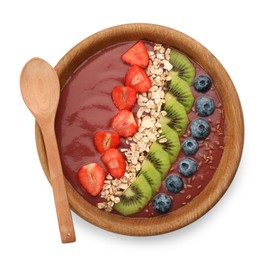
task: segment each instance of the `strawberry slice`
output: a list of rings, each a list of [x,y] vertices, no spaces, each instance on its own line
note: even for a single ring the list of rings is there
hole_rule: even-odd
[[[149,56],[146,48],[143,42],[141,41],[139,41],[128,50],[121,56],[121,59],[125,62],[131,65],[138,65],[144,68],[145,68],[148,66],[149,62]]]
[[[114,88],[112,92],[112,98],[115,105],[118,109],[123,110],[121,109],[131,110],[136,102],[137,97],[137,93],[133,88],[121,86],[118,86]]]
[[[116,148],[118,147],[120,143],[120,139],[119,135],[114,133],[108,132],[97,132],[95,135],[94,139],[94,143],[96,148],[99,153],[102,153],[111,148]]]
[[[128,137],[132,136],[137,132],[138,128],[137,124],[133,115],[132,112],[131,112],[127,110],[120,110],[115,116],[112,120],[112,127],[120,136],[124,137]]]
[[[115,178],[120,178],[124,175],[126,168],[126,163],[124,157],[120,151],[114,148],[111,148],[104,153],[101,158],[103,162],[111,176],[112,176]]]
[[[101,191],[104,184],[104,179],[105,181],[106,174],[104,170],[101,166],[96,163],[92,163],[83,166],[79,169],[78,174],[77,176],[79,181],[82,186],[89,194],[93,196],[97,196]]]
[[[146,73],[142,68],[137,65],[134,65],[130,67],[125,77],[125,86],[130,87],[134,89],[138,92],[143,93],[148,91],[148,90],[151,86],[151,81],[149,77],[148,77]]]

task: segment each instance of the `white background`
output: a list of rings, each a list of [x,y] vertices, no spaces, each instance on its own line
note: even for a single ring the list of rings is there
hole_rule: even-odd
[[[272,135],[273,42],[272,32],[273,16],[270,1],[209,1],[144,1],[140,0],[124,1],[51,1],[10,0],[0,2],[0,107],[1,115],[0,138],[1,165],[0,206],[0,259],[93,259],[97,258],[108,259],[156,259],[252,259],[272,259],[273,204]],[[179,30],[191,36],[203,44],[221,61],[233,80],[241,100],[245,118],[245,143],[243,157],[235,179],[225,195],[217,205],[203,217],[191,225],[171,233],[154,237],[129,237],[108,232],[89,224],[73,213],[77,239],[77,243],[61,245],[51,189],[41,169],[36,151],[34,135],[34,119],[22,101],[19,86],[19,78],[22,67],[29,59],[35,56],[42,57],[54,66],[63,55],[78,42],[97,31],[115,25],[134,22],[144,22],[162,24]]]

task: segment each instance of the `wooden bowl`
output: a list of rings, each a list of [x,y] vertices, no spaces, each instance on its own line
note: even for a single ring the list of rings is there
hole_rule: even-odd
[[[69,202],[73,211],[86,220],[93,224],[110,231],[122,234],[139,236],[143,236],[160,234],[172,231],[187,225],[199,218],[215,205],[225,192],[229,186],[235,174],[240,161],[243,147],[244,137],[244,130],[243,115],[238,95],[232,82],[228,74],[218,60],[202,45],[190,37],[180,32],[173,29],[157,25],[149,24],[128,24],[110,28],[99,32],[85,39],[69,51],[59,62],[55,68],[59,76],[61,89],[69,77],[80,64],[96,52],[111,45],[121,42],[141,39],[161,43],[175,48],[186,54],[202,66],[207,73],[211,76],[218,87],[218,91],[221,97],[225,113],[226,130],[225,139],[225,148],[219,165],[212,179],[201,193],[185,206],[177,210],[163,216],[148,218],[137,218],[125,217],[105,212],[92,205],[82,198],[74,189],[69,182],[65,179]],[[38,125],[36,123],[36,140],[39,157],[43,168],[46,175],[49,180],[49,174],[47,160],[42,135]]]

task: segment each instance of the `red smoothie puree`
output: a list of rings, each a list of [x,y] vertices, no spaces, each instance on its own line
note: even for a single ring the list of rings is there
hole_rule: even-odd
[[[121,60],[121,55],[129,49],[136,42],[124,42],[107,48],[97,53],[84,62],[70,77],[62,90],[55,125],[57,138],[64,174],[67,179],[78,193],[86,200],[95,206],[100,202],[105,201],[99,195],[95,197],[88,194],[82,187],[77,178],[77,173],[81,166],[91,163],[97,163],[102,166],[106,170],[101,160],[101,155],[97,152],[93,142],[94,135],[98,131],[111,131],[111,120],[119,110],[115,106],[112,100],[111,94],[112,90],[115,86],[124,85],[124,79],[129,66]],[[176,174],[182,178],[184,182],[184,188],[180,193],[176,194],[167,191],[164,180],[159,191],[168,194],[173,199],[171,211],[175,210],[185,205],[201,192],[213,176],[219,164],[224,148],[225,133],[224,132],[225,126],[224,113],[220,99],[216,87],[213,83],[211,89],[205,93],[213,99],[216,107],[214,113],[210,116],[204,118],[210,123],[211,129],[211,134],[204,140],[198,141],[199,148],[196,154],[188,156],[181,151],[175,163],[173,163],[169,174]],[[178,162],[185,157],[190,157],[195,159],[198,164],[198,169],[192,177],[183,177],[178,171]],[[151,202],[140,212],[132,215],[129,217],[148,217],[160,215],[160,213],[156,212]],[[192,61],[195,68],[196,73],[195,77],[202,75],[208,75],[196,62]],[[199,117],[195,111],[193,104],[193,109],[188,115],[190,121]],[[191,87],[195,100],[204,94],[198,92],[192,87]],[[181,138],[181,143],[190,135],[189,128]],[[147,49],[152,50],[154,44],[145,42]],[[126,147],[124,138],[119,148]],[[136,105],[132,112],[136,112],[138,108]],[[114,210],[110,213],[120,214]]]

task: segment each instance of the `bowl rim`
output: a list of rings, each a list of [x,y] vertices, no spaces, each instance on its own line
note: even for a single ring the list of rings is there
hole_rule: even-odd
[[[66,81],[76,68],[90,56],[100,50],[117,43],[132,40],[146,40],[161,43],[177,49],[184,53],[201,65],[204,69],[212,78],[217,86],[217,90],[220,95],[225,113],[225,146],[221,160],[217,169],[213,177],[201,193],[186,205],[165,215],[149,218],[138,218],[126,217],[108,213],[99,209],[88,202],[79,194],[65,178],[65,184],[71,209],[77,214],[87,221],[106,230],[121,234],[139,236],[155,235],[169,232],[183,227],[193,222],[202,216],[214,206],[225,193],[232,181],[236,173],[242,155],[244,140],[244,122],[242,109],[238,95],[234,85],[228,74],[222,65],[213,54],[197,41],[189,36],[181,32],[171,28],[160,25],[141,23],[134,23],[130,24],[125,24],[107,28],[88,37],[79,43],[64,55],[55,67],[60,81],[61,90]],[[50,178],[42,133],[36,121],[35,128],[36,144],[39,157],[41,164],[46,176],[50,183]]]

